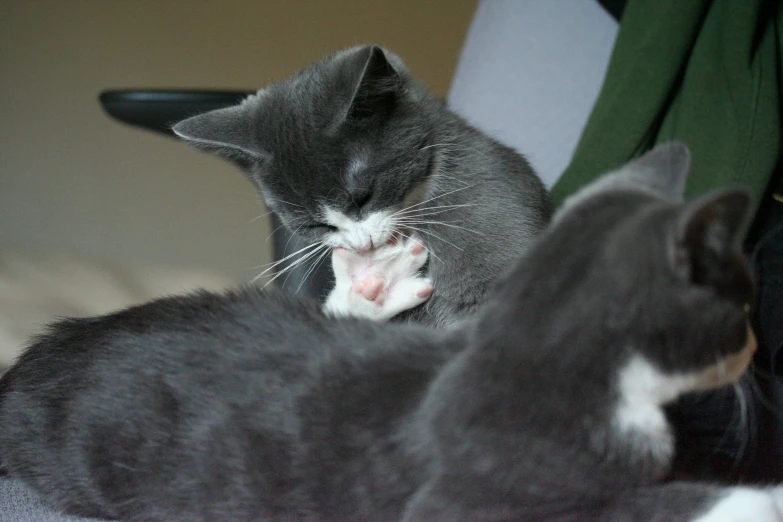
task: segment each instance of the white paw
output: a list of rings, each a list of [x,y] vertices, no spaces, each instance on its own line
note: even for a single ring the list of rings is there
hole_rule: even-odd
[[[411,238],[394,242],[364,253],[358,253],[339,248],[334,250],[332,260],[336,283],[325,304],[325,311],[335,315],[345,315],[368,318],[379,321],[386,321],[406,310],[416,307],[429,299],[433,289],[431,280],[417,273],[426,263],[428,255],[423,243],[417,239]]]
[[[694,520],[694,522],[783,522],[783,487],[779,486],[771,489],[766,489],[746,487],[729,488],[728,494],[721,499],[704,515]]]

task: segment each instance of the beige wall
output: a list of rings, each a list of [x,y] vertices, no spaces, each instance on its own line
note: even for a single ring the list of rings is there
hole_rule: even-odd
[[[441,96],[446,93],[464,35],[476,3],[471,0],[291,0],[281,1],[219,0],[0,0],[0,248],[39,251],[61,250],[123,260],[219,269],[244,280],[257,272],[252,268],[269,260],[268,227],[265,219],[253,220],[265,212],[249,182],[232,167],[171,140],[119,124],[102,113],[96,97],[102,89],[131,87],[256,88],[285,76],[332,51],[358,43],[375,42],[387,46],[405,58],[413,72]]]

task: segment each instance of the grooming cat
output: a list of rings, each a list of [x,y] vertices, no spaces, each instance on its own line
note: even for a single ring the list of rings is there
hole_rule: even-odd
[[[783,521],[783,488],[721,487],[698,483],[663,482],[673,455],[672,434],[661,407],[683,394],[736,382],[756,349],[743,306],[752,298],[752,283],[734,238],[749,200],[743,191],[720,192],[689,203],[680,203],[688,165],[688,151],[680,144],[659,147],[572,197],[517,265],[493,288],[491,300],[475,317],[448,329],[325,317],[319,305],[280,291],[264,293],[252,288],[223,295],[208,293],[163,299],[107,316],[61,321],[39,338],[0,382],[0,461],[10,475],[28,483],[51,505],[71,513],[135,521],[264,520],[498,520]]]
[[[533,237],[546,225],[552,211],[548,193],[523,157],[473,128],[431,95],[410,75],[399,57],[375,45],[346,49],[302,70],[289,79],[263,89],[239,105],[195,116],[175,125],[173,131],[192,145],[222,155],[240,166],[259,189],[268,207],[278,215],[288,229],[314,243],[301,254],[305,261],[321,260],[331,248],[346,248],[336,265],[337,285],[327,301],[327,310],[384,320],[427,301],[405,317],[424,324],[444,326],[473,313],[484,300],[488,284],[523,252]],[[426,245],[425,255],[410,254],[420,240]],[[364,274],[370,278],[366,285],[357,280]],[[427,260],[426,274],[417,271]],[[399,238],[395,245],[384,245]],[[393,290],[398,281],[406,282]]]

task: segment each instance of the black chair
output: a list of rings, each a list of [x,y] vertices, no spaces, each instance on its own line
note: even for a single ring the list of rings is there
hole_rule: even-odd
[[[175,90],[108,90],[100,93],[99,100],[104,110],[112,117],[129,125],[156,132],[171,137],[176,137],[171,129],[173,124],[193,115],[237,104],[253,91]],[[323,299],[332,285],[331,260],[328,258],[307,276],[310,265],[306,263],[290,270],[275,281],[284,289],[318,299]],[[288,231],[281,223],[278,217],[272,212],[271,217],[273,233],[273,257],[275,261],[281,260],[307,245],[306,241]],[[287,269],[293,260],[286,260],[279,265],[276,272]]]

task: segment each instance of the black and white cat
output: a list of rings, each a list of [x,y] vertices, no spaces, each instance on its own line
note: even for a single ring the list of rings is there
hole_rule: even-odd
[[[479,520],[771,522],[783,520],[783,488],[726,487],[664,480],[672,460],[673,437],[661,407],[688,392],[729,385],[742,375],[756,346],[743,306],[752,299],[753,286],[735,237],[749,202],[745,191],[719,192],[688,203],[680,202],[689,161],[683,145],[663,145],[575,195],[517,264],[493,289],[490,302],[473,318],[446,329],[325,316],[320,305],[283,293],[247,289],[222,295],[207,293],[163,299],[103,317],[67,320],[53,325],[0,381],[0,462],[10,475],[28,483],[48,504],[71,513],[132,521],[347,520],[461,521]]]
[[[192,117],[173,126],[176,134],[197,147],[223,155],[240,166],[259,189],[265,201],[291,231],[313,243],[301,253],[304,261],[320,260],[333,249],[342,248],[342,256],[335,259],[336,285],[325,305],[334,314],[349,314],[384,320],[417,306],[407,319],[442,327],[472,314],[485,299],[488,284],[515,260],[550,219],[551,205],[547,191],[524,158],[470,126],[412,78],[399,57],[374,45],[344,50],[306,68],[289,79],[263,89],[239,105]],[[427,245],[421,254],[419,242]]]

